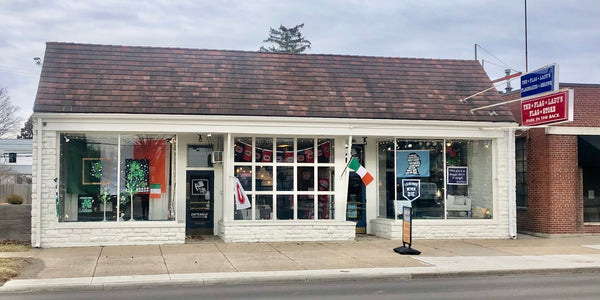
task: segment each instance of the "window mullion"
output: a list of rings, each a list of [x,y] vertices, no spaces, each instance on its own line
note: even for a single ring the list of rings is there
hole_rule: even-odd
[[[121,183],[121,134],[118,134],[117,139],[117,154],[118,158],[117,165],[117,212],[116,221],[119,222],[120,220],[120,213],[121,199],[120,195],[121,195],[120,189]]]
[[[297,151],[297,138],[293,138],[293,170],[294,174],[293,185],[293,220],[297,220],[298,218],[298,180],[299,176],[298,172]]]

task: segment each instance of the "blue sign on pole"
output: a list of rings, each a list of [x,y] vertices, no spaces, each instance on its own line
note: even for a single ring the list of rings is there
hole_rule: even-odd
[[[559,87],[558,80],[558,64],[552,64],[528,73],[521,76],[521,98],[522,98],[546,92],[557,91]]]
[[[402,194],[404,198],[410,201],[413,201],[420,197],[420,179],[402,179]]]

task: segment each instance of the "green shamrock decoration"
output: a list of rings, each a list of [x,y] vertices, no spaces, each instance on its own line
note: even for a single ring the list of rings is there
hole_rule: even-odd
[[[82,208],[87,209],[91,209],[92,207],[93,200],[90,198],[86,198],[88,199],[84,199],[81,205]]]
[[[92,163],[90,171],[90,176],[99,180],[101,179],[102,175],[103,168],[103,164],[102,161],[97,161],[93,163]]]

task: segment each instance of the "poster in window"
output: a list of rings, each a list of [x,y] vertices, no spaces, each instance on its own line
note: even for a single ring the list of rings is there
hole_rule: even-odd
[[[447,168],[447,177],[448,185],[468,185],[468,168],[466,167],[462,167],[452,166]]]
[[[110,184],[110,158],[82,158],[82,185],[106,185]]]
[[[209,183],[207,179],[192,179],[192,183],[191,188],[192,189],[191,194],[194,195],[206,195],[209,188]]]
[[[125,178],[126,182],[131,182],[137,187],[136,192],[149,192],[149,159],[125,159]]]
[[[429,150],[400,150],[396,152],[396,168],[397,177],[400,178],[429,177],[430,175],[430,155]]]
[[[358,218],[358,208],[357,204],[348,204],[347,215],[347,217],[351,219],[355,219]]]
[[[89,196],[79,196],[78,202],[79,208],[78,206],[78,211],[81,215],[82,213],[86,214],[94,212],[92,208],[94,200],[93,197]]]

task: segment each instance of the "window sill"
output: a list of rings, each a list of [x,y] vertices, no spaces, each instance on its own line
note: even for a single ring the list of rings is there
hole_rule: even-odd
[[[118,222],[110,221],[104,222],[100,221],[96,222],[57,222],[55,226],[65,229],[74,228],[80,229],[81,228],[139,228],[160,227],[164,228],[185,226],[185,224],[176,222],[175,219],[171,221],[124,221]]]

